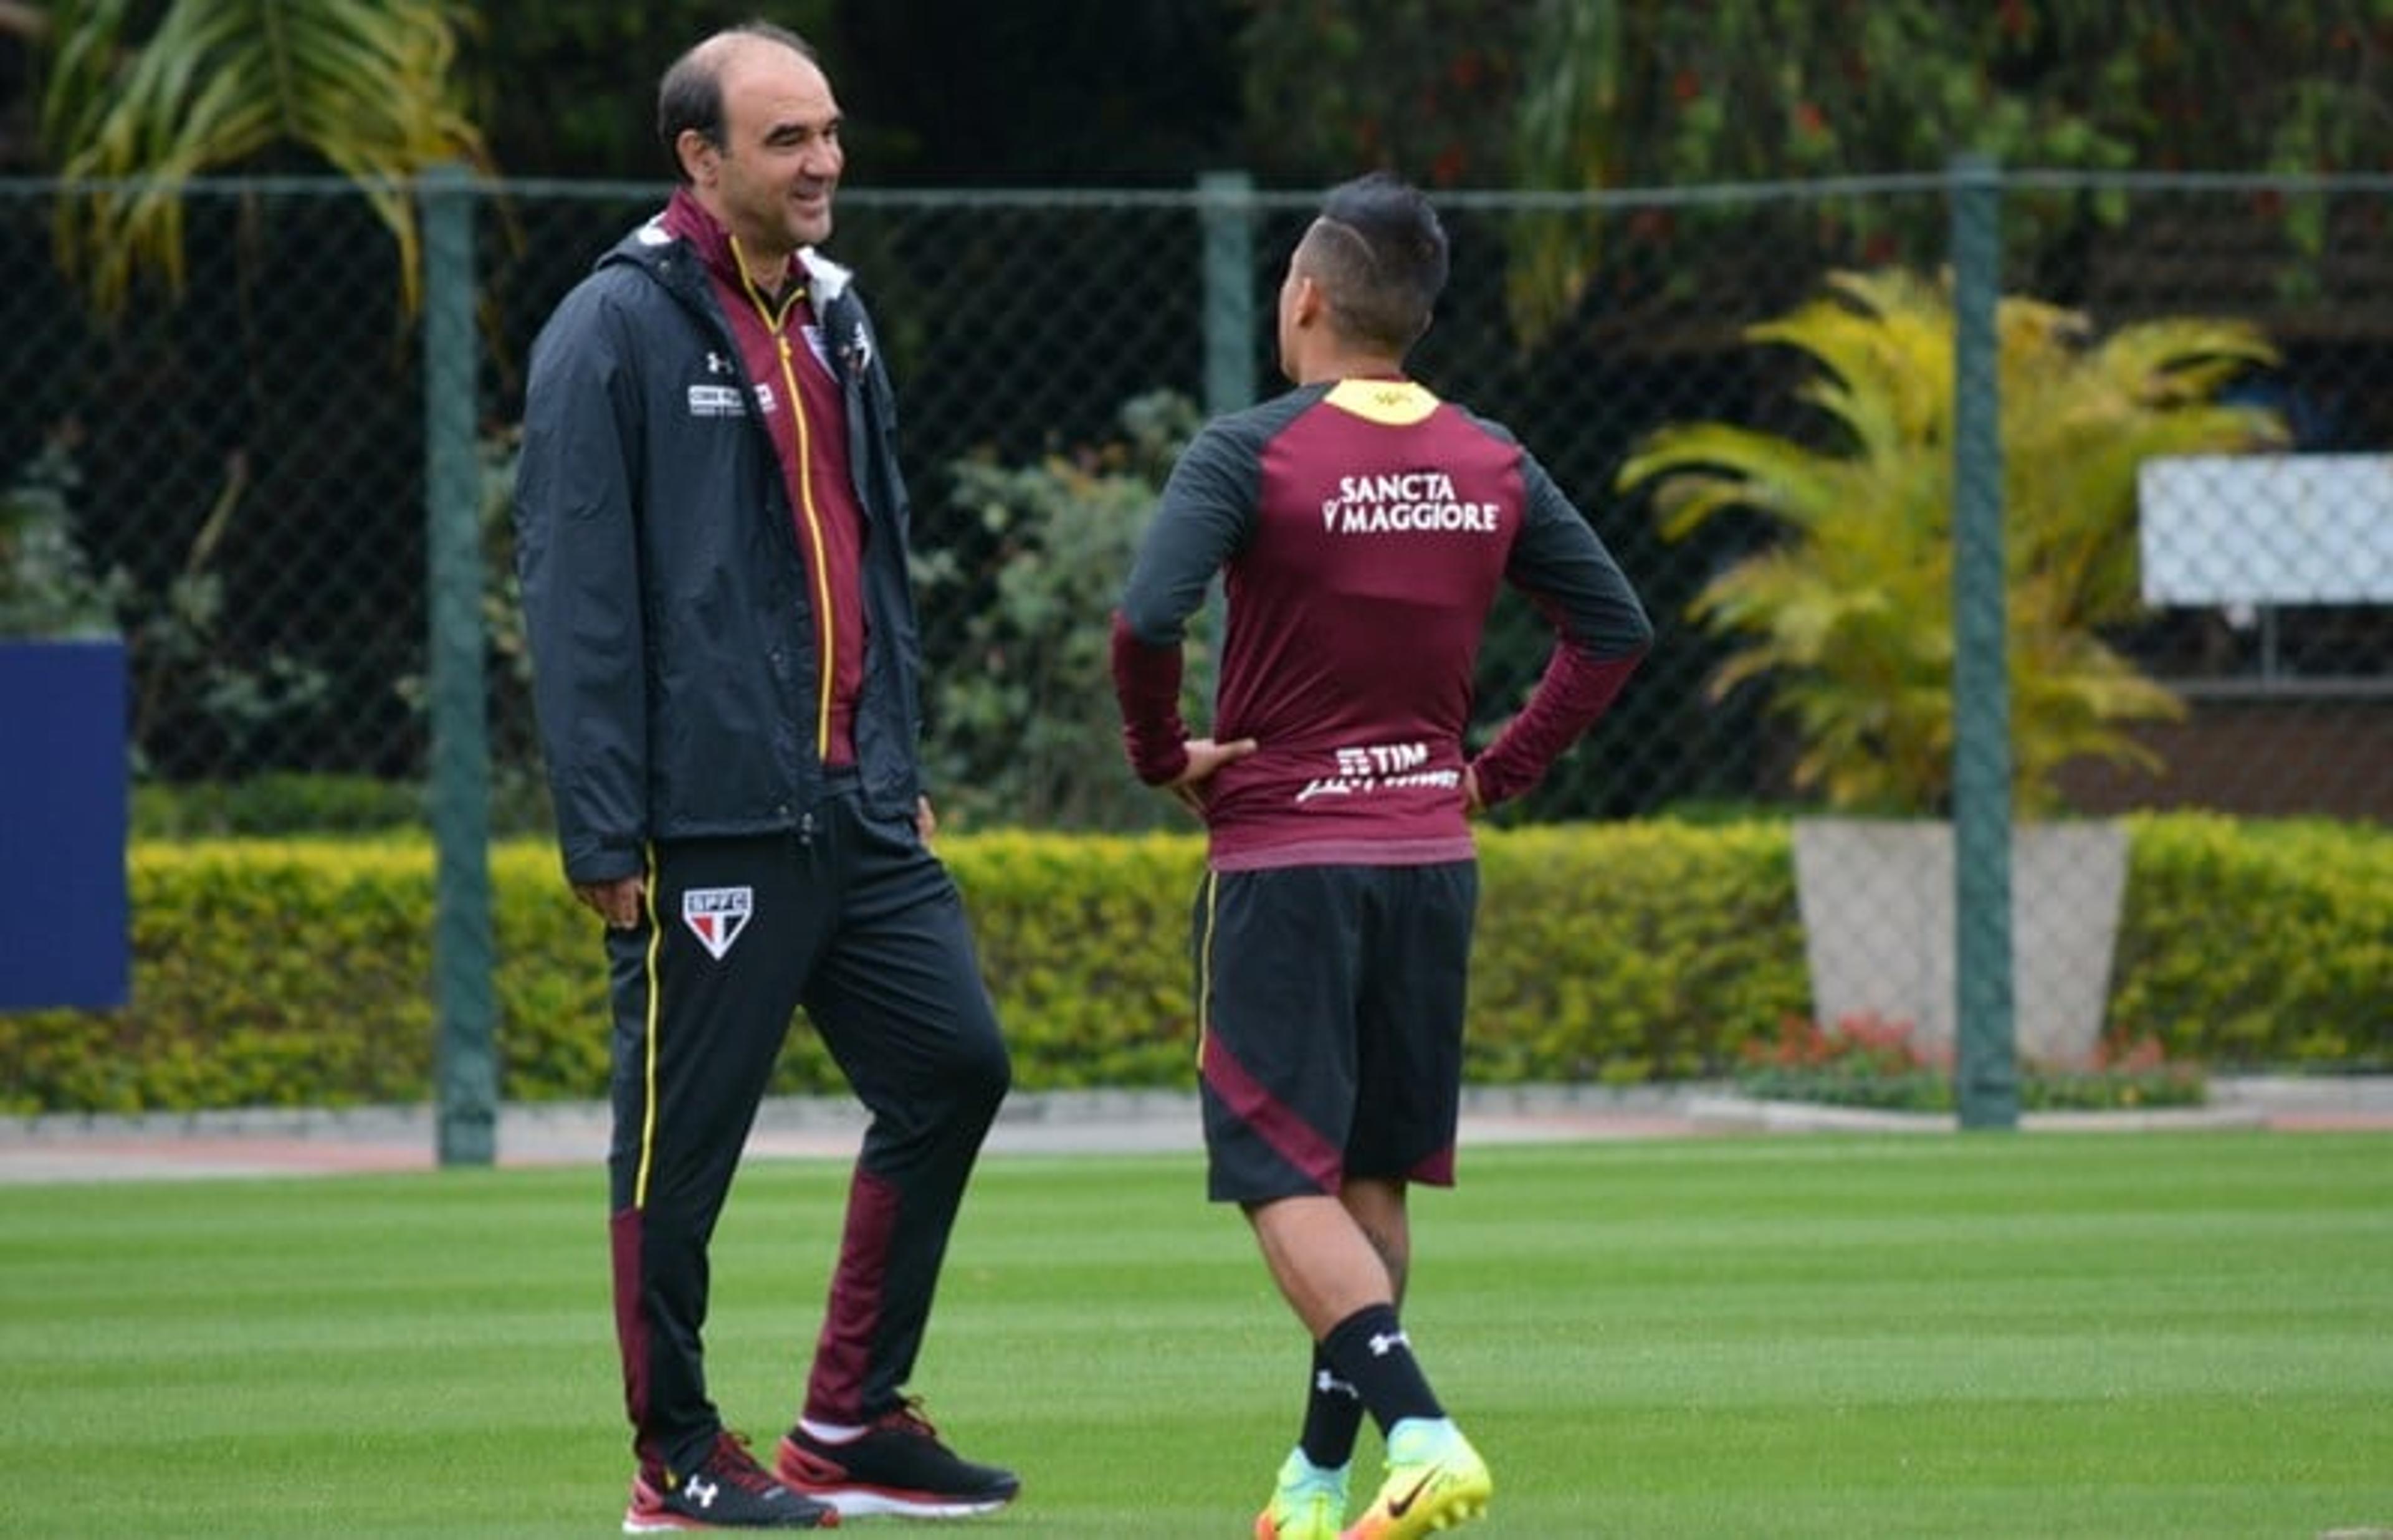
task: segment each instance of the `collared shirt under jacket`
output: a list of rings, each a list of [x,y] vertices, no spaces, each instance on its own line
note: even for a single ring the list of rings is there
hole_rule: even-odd
[[[534,687],[566,871],[571,881],[604,881],[638,872],[649,841],[751,835],[801,828],[824,790],[818,735],[822,633],[781,465],[712,281],[693,247],[653,220],[620,242],[559,306],[532,348],[516,510],[525,614],[537,663]],[[843,397],[854,497],[865,518],[860,585],[868,640],[852,734],[864,798],[874,813],[910,817],[920,789],[919,633],[906,567],[910,510],[896,454],[894,398],[869,316],[844,268],[801,252],[828,363]]]

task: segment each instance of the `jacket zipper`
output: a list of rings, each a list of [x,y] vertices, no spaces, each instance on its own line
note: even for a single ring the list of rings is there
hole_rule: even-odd
[[[777,313],[755,285],[734,244],[745,291],[775,341],[788,407],[794,424],[802,517],[812,550],[811,568],[817,620],[819,659],[817,732],[817,763],[827,761],[830,751],[830,711],[838,662],[825,536],[812,490],[810,435],[792,357],[792,346],[785,331],[785,320],[797,296],[794,293]]]

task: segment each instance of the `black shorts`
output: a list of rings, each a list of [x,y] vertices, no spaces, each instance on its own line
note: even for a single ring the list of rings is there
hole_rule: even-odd
[[[1211,1198],[1237,1202],[1336,1193],[1349,1178],[1394,1179],[1450,1186],[1459,1096],[1467,973],[1478,885],[1475,861],[1412,866],[1309,866],[1209,874],[1197,895],[1193,922],[1203,1108]]]

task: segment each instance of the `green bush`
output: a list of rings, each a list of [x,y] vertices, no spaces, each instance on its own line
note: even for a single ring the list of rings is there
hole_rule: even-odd
[[[428,789],[421,782],[356,775],[275,771],[228,781],[137,782],[132,790],[130,827],[135,839],[182,840],[230,837],[355,836],[423,830],[430,818]],[[502,765],[494,768],[488,814],[492,830],[502,833],[543,833],[554,827],[545,785],[537,775]]]
[[[431,1011],[425,987],[432,866],[422,843],[411,842],[136,843],[130,858],[134,963],[133,1004],[119,1013],[46,1011],[0,1018],[0,1061],[14,1110],[188,1108],[423,1100],[429,1082]]]
[[[1601,826],[1545,826],[1481,835],[1483,897],[1475,945],[1467,1073],[1485,1081],[1638,1082],[1718,1074],[1734,1060],[1743,1043],[1809,1003],[1787,830],[1784,823],[1744,823],[1704,829],[1659,822]]]
[[[431,1096],[434,1025],[429,990],[434,861],[420,834],[377,840],[137,842],[132,854],[134,1002],[122,1012],[42,1011],[0,1015],[0,1106],[16,1113],[421,1102]],[[1468,1071],[1476,1083],[1628,1081],[1722,1076],[1808,1007],[1786,825],[1759,820],[1484,829]],[[2393,833],[2336,825],[2263,825],[2176,815],[2133,822],[2134,857],[2108,1037],[2113,1043],[2159,1042],[2170,1060],[2224,1067],[2393,1065],[2393,1026],[2383,982],[2393,973]],[[1203,860],[1196,835],[1082,836],[994,831],[947,836],[941,846],[964,892],[1023,1088],[1187,1087],[1195,1071],[1186,927]],[[606,1095],[609,1022],[596,922],[569,898],[547,843],[522,840],[493,850],[493,940],[502,1094],[511,1100],[596,1099]],[[772,1083],[777,1093],[835,1090],[842,1082],[817,1038],[800,1024]]]
[[[361,776],[290,773],[268,773],[238,780],[180,783],[143,782],[133,787],[130,816],[135,839],[182,840],[231,837],[283,837],[304,834],[368,834],[423,829],[425,819],[424,789],[418,784]]]
[[[65,638],[112,635],[118,632],[116,613],[126,585],[120,574],[97,575],[77,532],[72,503],[83,484],[75,450],[81,440],[80,426],[71,422],[50,427],[38,452],[0,488],[0,638]]]
[[[2151,1036],[2174,1058],[2240,1066],[2329,1064],[2352,1069],[2393,1070],[2393,832],[2380,827],[2312,820],[2254,824],[2216,816],[2174,815],[2133,820],[2128,904],[2123,919],[2109,1027],[2112,1041]]]
[[[1051,450],[1028,464],[1010,465],[978,453],[952,463],[951,512],[967,521],[962,540],[915,553],[912,570],[927,614],[947,619],[952,654],[925,679],[930,775],[942,813],[955,828],[1006,826],[1118,831],[1150,830],[1171,816],[1173,804],[1148,792],[1122,770],[1119,718],[1109,682],[1110,631],[1088,619],[1111,613],[1176,456],[1201,424],[1196,405],[1171,392],[1155,392],[1123,403],[1117,439]],[[1202,720],[1196,683],[1205,673],[1207,616],[1192,619],[1183,710]]]

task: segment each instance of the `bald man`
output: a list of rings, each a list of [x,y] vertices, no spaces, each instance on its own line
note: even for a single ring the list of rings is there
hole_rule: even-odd
[[[761,22],[711,35],[670,67],[658,92],[658,130],[678,182],[666,209],[608,252],[555,311],[532,352],[516,497],[519,562],[538,710],[566,881],[603,924],[612,1014],[611,1235],[614,1312],[636,1465],[625,1531],[832,1527],[843,1515],[961,1516],[1000,1507],[1018,1492],[1013,1472],[956,1456],[907,1392],[967,1181],[1011,1075],[956,886],[928,843],[935,827],[920,768],[919,636],[908,574],[908,494],[892,450],[892,389],[871,322],[848,272],[821,254],[844,161],[839,104],[814,51],[798,35]],[[710,1400],[703,1366],[710,1241],[782,1042],[801,1007],[871,1116],[852,1176],[836,1270],[801,1403],[766,1470]]]

